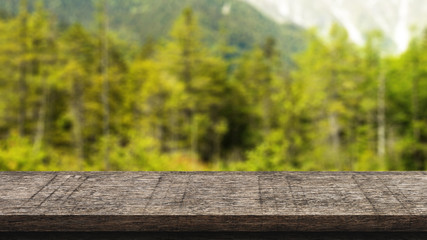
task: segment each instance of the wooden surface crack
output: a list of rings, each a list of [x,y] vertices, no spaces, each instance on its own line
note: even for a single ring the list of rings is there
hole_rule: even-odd
[[[258,199],[261,210],[263,211],[263,201],[261,187],[261,183],[260,176],[257,176],[258,186]]]
[[[286,176],[285,178],[290,192],[292,196],[292,200],[293,204],[295,207],[296,212],[300,212],[299,205],[300,204],[297,204],[296,200],[296,196],[294,192],[292,187],[291,182],[289,179],[289,176]]]
[[[51,183],[53,182],[56,177],[58,177],[58,174],[56,174],[45,184],[35,193],[28,199],[28,203],[31,200],[46,187]]]
[[[185,185],[183,194],[180,201],[180,208],[183,208],[185,199],[187,194],[189,184],[190,184],[191,179],[191,175],[190,174],[187,178],[186,184]]]
[[[297,217],[296,221],[297,223],[295,229],[295,231],[298,231],[300,227],[300,218],[299,213],[301,212],[299,204],[296,201],[296,196],[293,190],[291,182],[289,178],[290,178],[290,176],[286,176],[285,178],[290,192],[291,193],[293,205],[295,206],[295,212],[297,213]]]
[[[78,191],[79,188],[80,190],[80,188],[89,178],[89,176],[86,176],[81,183],[74,188],[71,192],[71,193],[67,195],[65,199],[64,198],[63,203],[65,203],[74,193]]]
[[[154,196],[154,194],[158,187],[162,181],[163,177],[163,174],[161,174],[158,178],[158,179],[151,193],[148,198],[143,210],[145,211],[143,212],[145,212],[152,200]]]
[[[42,200],[42,202],[38,205],[39,207],[43,205],[43,203],[44,203],[55,193],[59,190],[70,177],[69,175],[59,186],[46,197]]]
[[[355,183],[360,191],[361,191],[364,197],[369,203],[373,210],[376,215],[379,215],[380,213],[371,200],[367,195],[366,193],[360,185],[360,184],[357,180],[355,176],[356,175],[352,175],[352,178]]]
[[[410,215],[412,215],[412,213],[397,195],[392,191],[391,190],[382,179],[378,176],[376,178],[378,179],[387,190],[388,191],[390,192],[393,197],[397,200],[405,211]],[[401,194],[404,196],[402,192]]]

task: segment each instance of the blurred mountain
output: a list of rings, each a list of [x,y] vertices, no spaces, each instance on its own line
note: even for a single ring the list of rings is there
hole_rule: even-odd
[[[347,29],[352,40],[359,44],[363,44],[367,32],[373,30],[381,30],[389,40],[391,44],[390,48],[396,52],[401,52],[405,50],[410,40],[413,30],[415,34],[423,29],[427,24],[427,1],[423,0],[361,0],[357,1],[349,0],[241,0],[253,5],[265,14],[280,23],[291,22],[306,27],[317,27],[321,32],[326,33],[333,22],[338,22]]]
[[[242,51],[262,42],[268,37],[274,37],[278,42],[279,48],[288,61],[291,54],[301,50],[304,46],[304,30],[294,24],[280,24],[261,13],[251,5],[238,0],[120,0],[108,0],[110,27],[120,38],[130,42],[142,43],[148,39],[160,39],[167,36],[173,23],[185,7],[190,7],[194,10],[202,25],[206,42],[211,45],[217,43],[224,34],[231,45]],[[44,6],[56,15],[64,28],[72,23],[79,22],[88,28],[95,29],[95,22],[94,18],[97,0],[44,0]],[[0,0],[0,8],[3,12],[17,14],[19,7],[19,0]],[[35,1],[29,1],[30,9],[34,9]]]

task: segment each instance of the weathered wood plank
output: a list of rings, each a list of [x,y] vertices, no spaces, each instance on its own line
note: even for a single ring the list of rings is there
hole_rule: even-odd
[[[250,172],[0,172],[0,232],[33,231],[262,231],[304,231],[308,232],[325,231],[427,231],[427,177],[426,172]]]

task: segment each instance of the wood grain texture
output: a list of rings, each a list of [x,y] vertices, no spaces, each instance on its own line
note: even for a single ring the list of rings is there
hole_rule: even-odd
[[[284,231],[293,232],[356,231],[427,232],[427,174],[422,172],[226,172],[0,172],[0,232],[34,231],[75,232],[101,231],[158,232],[162,231],[177,232],[193,231],[250,232],[267,232]]]

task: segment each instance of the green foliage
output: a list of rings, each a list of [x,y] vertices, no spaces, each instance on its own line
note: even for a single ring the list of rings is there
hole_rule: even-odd
[[[57,1],[40,1],[36,8],[33,3],[10,1],[7,7],[15,10],[0,20],[0,170],[228,170],[251,171],[282,170],[425,170],[427,166],[427,108],[427,36],[415,38],[406,52],[399,56],[384,56],[380,50],[385,41],[379,32],[368,33],[367,44],[361,48],[352,43],[343,27],[334,24],[328,37],[322,38],[313,30],[303,37],[300,29],[272,24],[261,15],[239,1],[226,0],[214,1],[187,0],[183,1],[107,1]],[[68,20],[63,12],[66,7],[72,13],[79,5],[83,13],[70,14]],[[220,10],[226,4],[232,4],[232,13],[223,15]],[[295,55],[291,55],[305,42],[308,48]],[[138,38],[148,39],[140,48],[134,44]],[[59,14],[60,20],[69,24],[57,24],[53,13]],[[80,18],[81,23],[71,23]]]
[[[47,161],[47,155],[45,149],[36,149],[29,138],[25,137],[21,137],[16,133],[12,133],[6,140],[0,142],[0,171],[41,171],[45,171],[49,169],[49,165]]]

